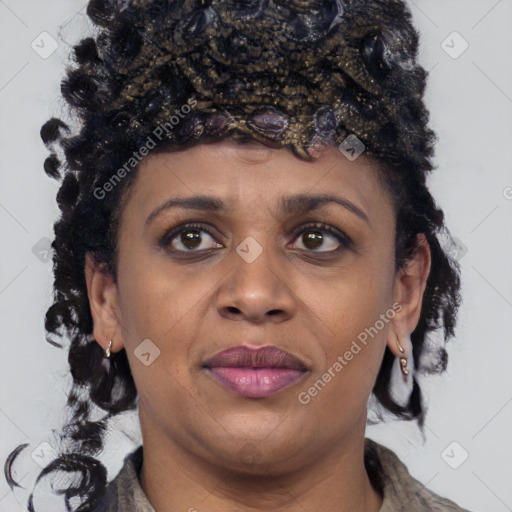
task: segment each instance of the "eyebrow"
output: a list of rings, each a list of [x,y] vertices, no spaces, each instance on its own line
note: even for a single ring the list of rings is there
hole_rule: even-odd
[[[318,209],[330,203],[338,204],[370,224],[369,218],[365,212],[348,200],[331,194],[298,194],[293,196],[281,197],[279,202],[280,214],[299,214]],[[225,203],[220,199],[212,196],[193,196],[191,197],[179,197],[171,198],[167,200],[150,213],[145,222],[147,225],[157,216],[164,211],[173,208],[189,209],[213,212],[225,212],[229,209]]]

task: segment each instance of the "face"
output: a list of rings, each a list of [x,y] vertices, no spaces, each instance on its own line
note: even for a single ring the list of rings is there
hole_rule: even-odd
[[[404,280],[394,270],[395,214],[390,197],[379,180],[377,165],[363,156],[352,162],[333,147],[312,163],[301,160],[286,149],[269,149],[257,143],[239,145],[230,139],[219,143],[202,144],[178,153],[153,154],[143,160],[123,208],[119,226],[117,283],[108,282],[101,290],[105,298],[102,307],[92,305],[96,340],[113,338],[113,352],[125,347],[138,392],[143,435],[197,456],[212,463],[240,470],[251,456],[277,472],[306,464],[365,431],[367,401],[378,373],[386,343],[393,349],[398,330],[409,328],[419,304],[397,311],[396,301],[404,302]],[[269,345],[289,354],[271,353],[268,357],[299,364],[296,368],[222,369],[204,367],[225,350],[243,346],[257,348]],[[179,205],[172,200],[195,198],[206,195],[211,200]],[[89,273],[90,300],[94,301],[94,286]]]

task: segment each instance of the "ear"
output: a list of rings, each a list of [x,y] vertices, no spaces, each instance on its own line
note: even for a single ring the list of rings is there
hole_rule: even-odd
[[[91,253],[87,253],[85,259],[85,275],[90,308],[93,319],[93,335],[96,341],[102,346],[105,351],[108,346],[111,339],[112,341],[111,353],[122,348],[122,341],[115,339],[120,332],[119,309],[118,305],[117,288],[113,276],[106,272],[103,265],[97,262]]]
[[[410,355],[412,348],[409,337],[416,327],[420,317],[424,293],[431,266],[431,254],[429,245],[424,234],[417,234],[417,245],[414,251],[412,259],[407,262],[405,269],[399,269],[395,280],[394,293],[394,302],[402,306],[391,319],[387,342],[389,349],[398,357]],[[401,345],[405,352],[403,355],[398,347],[397,342]]]

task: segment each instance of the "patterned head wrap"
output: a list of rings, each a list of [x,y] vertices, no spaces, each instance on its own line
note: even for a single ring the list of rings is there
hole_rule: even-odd
[[[202,139],[214,139],[229,135],[236,139],[253,138],[274,147],[290,146],[295,154],[308,160],[317,157],[326,145],[343,143],[348,136],[357,137],[368,154],[393,164],[405,164],[418,169],[430,169],[431,141],[435,134],[427,127],[428,115],[422,101],[426,76],[425,70],[417,64],[418,34],[412,25],[410,12],[401,0],[130,0],[126,1],[92,0],[87,8],[88,16],[102,29],[96,41],[90,38],[74,49],[81,67],[70,74],[61,87],[66,100],[83,113],[84,131],[96,143],[95,151],[119,136],[141,143],[149,134],[157,142],[180,146]]]

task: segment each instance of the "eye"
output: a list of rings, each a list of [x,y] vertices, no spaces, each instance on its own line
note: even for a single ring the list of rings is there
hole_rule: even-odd
[[[159,242],[160,246],[171,252],[178,253],[186,253],[208,251],[212,249],[221,248],[225,246],[217,242],[209,227],[203,224],[186,224],[174,228],[164,233]],[[310,252],[331,253],[336,253],[351,246],[352,242],[349,238],[340,231],[330,226],[323,223],[313,223],[302,227],[295,231],[293,240],[299,240],[299,247],[294,247],[293,248]],[[300,247],[301,243],[304,247]]]
[[[159,245],[166,248],[172,252],[201,252],[199,251],[223,247],[220,243],[216,242],[210,230],[203,224],[189,224],[175,228],[170,231],[165,233],[161,239]],[[210,242],[207,241],[209,237]],[[207,236],[205,237],[204,232]]]
[[[343,248],[349,248],[352,243],[348,237],[336,229],[328,225],[321,223],[315,223],[317,224],[308,225],[302,228],[298,233],[298,241],[306,248],[294,247],[303,250],[318,252],[325,252],[329,253],[337,252]],[[326,250],[318,250],[322,249]]]

